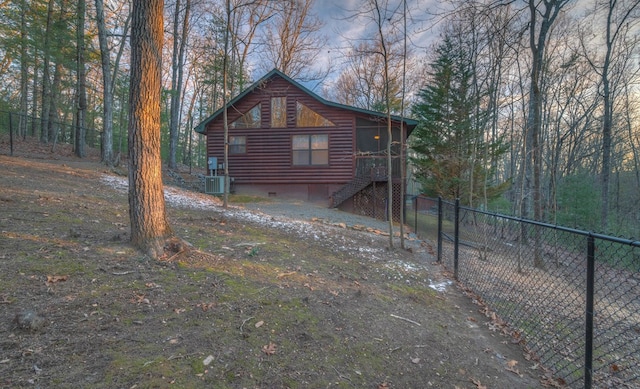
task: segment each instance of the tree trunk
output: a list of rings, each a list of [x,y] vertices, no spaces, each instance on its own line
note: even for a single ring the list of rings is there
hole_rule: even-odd
[[[612,71],[612,67],[615,67],[615,59],[623,54],[613,52],[617,48],[623,50],[616,43],[624,40],[629,26],[629,20],[633,20],[634,11],[640,6],[640,1],[636,0],[628,4],[626,9],[617,9],[625,6],[615,1],[609,1],[607,13],[606,35],[606,52],[601,73],[601,79],[603,87],[603,103],[602,148],[601,195],[601,229],[607,232],[609,225],[609,210],[610,196],[609,191],[611,170],[612,138],[614,111],[614,94],[612,90],[616,88],[616,82],[611,80],[616,75]],[[620,13],[622,17],[616,17],[616,13]]]
[[[56,126],[60,126],[58,114],[58,105],[60,92],[60,83],[61,85],[63,67],[59,58],[58,57],[54,70],[53,81],[50,86],[49,99],[49,108],[47,109],[48,115],[46,122],[45,133],[46,131],[46,142],[53,141],[56,135]]]
[[[224,177],[223,200],[223,207],[228,208],[229,186],[230,182],[229,175],[228,161],[229,149],[228,145],[229,141],[228,110],[227,112],[228,64],[228,52],[230,35],[231,8],[230,0],[226,0],[225,4],[226,18],[226,22],[224,40],[223,75],[223,83],[222,87],[223,93],[223,129],[224,133],[223,137],[224,141],[224,164],[223,173]]]
[[[110,53],[108,45],[104,14],[103,0],[95,0],[96,14],[96,20],[98,31],[103,80],[103,129],[101,147],[101,156],[102,162],[111,167],[114,163],[113,150],[113,91],[111,78],[110,59]]]
[[[28,74],[27,51],[27,36],[25,15],[26,11],[26,0],[21,0],[20,5],[21,12],[20,29],[20,38],[21,36],[20,45],[20,110],[19,133],[20,136],[26,136],[27,128],[28,93],[28,80],[29,76]]]
[[[183,106],[182,102],[184,97],[183,94],[183,87],[184,71],[185,53],[187,44],[189,29],[189,22],[191,6],[191,0],[186,0],[182,33],[180,41],[178,59],[178,72],[176,94],[178,97],[178,101],[176,109],[176,144],[175,148],[178,149],[180,124],[182,117],[182,112]]]
[[[603,87],[603,103],[604,107],[602,133],[602,153],[601,190],[601,229],[606,232],[608,228],[609,202],[609,194],[611,167],[612,129],[612,105],[609,81],[605,70],[602,77]]]
[[[131,66],[129,99],[130,103],[129,138],[129,200],[132,244],[144,251],[153,258],[158,258],[164,254],[164,241],[171,236],[171,229],[166,216],[165,203],[163,191],[160,142],[161,73],[163,34],[163,14],[164,0],[134,0],[132,6]]]
[[[46,21],[43,62],[42,91],[42,105],[40,133],[40,138],[42,142],[48,142],[48,124],[50,104],[51,97],[50,76],[49,72],[51,49],[50,47],[51,43],[50,37],[52,33],[53,17],[53,10],[54,0],[49,0],[47,10],[47,17]]]
[[[541,118],[542,100],[541,82],[544,63],[544,55],[546,43],[550,29],[561,9],[568,0],[552,0],[543,2],[545,7],[541,12],[536,8],[538,3],[534,0],[529,0],[528,4],[530,13],[529,38],[530,48],[532,57],[530,85],[529,108],[526,130],[525,149],[525,159],[530,161],[527,171],[528,188],[532,194],[534,219],[541,222],[543,218],[542,207],[542,188],[541,184],[542,164],[542,153],[541,138],[542,122]],[[534,267],[544,268],[540,247],[540,230],[539,226],[534,226]],[[536,29],[538,28],[537,15],[541,16],[540,26],[536,37]],[[527,211],[525,202],[523,200],[523,214]],[[528,173],[532,173],[532,178]]]
[[[179,19],[181,2],[180,0],[176,0],[174,13],[173,30],[173,40],[172,61],[171,65],[172,69],[171,90],[170,101],[170,112],[169,135],[169,157],[168,166],[171,170],[176,168],[176,155],[178,135],[178,121],[179,101],[180,97],[177,90],[178,76],[178,60],[179,42],[180,38],[178,33],[179,29]]]
[[[84,31],[86,4],[84,0],[79,0],[77,7],[77,83],[78,102],[77,111],[77,123],[75,141],[75,155],[81,158],[85,157],[86,113],[87,104],[86,87],[86,78],[84,54],[85,49],[84,40]]]
[[[383,30],[383,26],[386,20],[383,16],[380,6],[377,0],[373,0],[372,5],[373,19],[376,24],[377,32],[377,41],[379,45],[379,54],[383,62],[383,102],[386,111],[387,137],[386,153],[387,153],[386,163],[387,167],[387,192],[386,213],[388,221],[389,233],[389,249],[394,249],[393,238],[393,183],[392,160],[391,149],[392,151],[392,128],[390,99],[391,99],[389,71],[389,51],[385,38],[386,34]]]
[[[30,135],[35,138],[37,135],[38,128],[38,124],[36,119],[38,115],[39,111],[38,97],[38,71],[37,71],[39,63],[38,62],[38,57],[34,55],[33,62],[33,67],[34,71],[33,73],[32,92],[33,100],[31,108],[31,115],[33,118],[30,125]]]

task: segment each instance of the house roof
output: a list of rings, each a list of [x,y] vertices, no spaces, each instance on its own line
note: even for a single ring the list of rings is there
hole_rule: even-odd
[[[341,104],[324,99],[289,77],[277,69],[273,69],[234,98],[227,103],[227,107],[230,107],[247,95],[260,87],[267,81],[275,76],[279,76],[300,89],[307,94],[325,105],[339,108],[363,114],[385,118],[387,114],[369,110]],[[220,108],[207,118],[197,125],[194,129],[197,133],[205,134],[206,125],[223,113],[223,108]],[[409,135],[417,125],[418,121],[404,117],[393,115],[390,117],[395,121],[404,121],[407,126],[407,131]]]

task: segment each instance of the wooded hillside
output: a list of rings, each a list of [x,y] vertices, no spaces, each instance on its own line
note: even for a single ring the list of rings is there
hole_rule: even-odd
[[[204,138],[192,130],[194,126],[274,66],[329,99],[340,103],[417,117],[422,116],[414,107],[419,105],[445,119],[435,124],[442,147],[430,162],[440,167],[455,165],[455,193],[467,204],[545,221],[632,237],[640,236],[640,150],[638,75],[638,25],[640,8],[638,0],[562,0],[506,2],[497,0],[451,1],[436,6],[426,1],[362,0],[356,10],[345,10],[342,19],[316,12],[314,0],[271,1],[263,0],[166,0],[165,4],[161,123],[163,160],[170,168],[182,163],[206,168]],[[131,13],[129,1],[9,0],[0,3],[0,134],[8,134],[8,111],[16,114],[13,125],[17,135],[37,137],[43,142],[53,142],[61,137],[59,122],[67,125],[64,135],[74,144],[77,156],[82,157],[84,144],[101,147],[104,162],[109,164],[127,149]],[[433,174],[441,169],[414,169],[408,178],[422,184],[422,191],[430,196],[449,195],[438,190],[446,177]],[[326,24],[360,25],[363,35],[350,37],[349,45],[335,32],[322,28]],[[428,150],[411,147],[422,139],[413,139],[406,151],[417,157]],[[459,73],[450,75],[441,69],[452,69]],[[457,61],[456,66],[448,66],[444,60]]]

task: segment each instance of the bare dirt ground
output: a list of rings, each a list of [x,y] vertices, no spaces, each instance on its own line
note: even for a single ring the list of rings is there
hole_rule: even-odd
[[[31,146],[31,152],[9,157],[4,143],[0,146],[0,388],[163,388],[167,387],[272,388],[529,388],[557,386],[534,360],[480,312],[485,311],[448,280],[433,260],[429,242],[408,241],[409,249],[387,249],[388,237],[339,220],[338,212],[329,220],[300,212],[301,218],[275,213],[272,206],[236,205],[224,210],[216,198],[167,186],[168,212],[175,234],[194,245],[194,249],[173,254],[161,261],[150,260],[128,244],[129,228],[125,170],[113,171],[98,163],[96,158],[76,159],[61,145],[55,155],[46,147]]]

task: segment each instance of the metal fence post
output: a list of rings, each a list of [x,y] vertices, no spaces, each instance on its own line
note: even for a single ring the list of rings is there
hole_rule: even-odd
[[[443,203],[442,198],[440,195],[438,198],[438,222],[437,229],[438,227],[437,236],[437,262],[440,263],[442,262],[442,240],[443,232],[442,228],[443,218]]]
[[[456,281],[458,280],[459,246],[459,214],[460,206],[459,199],[455,199],[455,209],[454,216],[455,220],[454,229],[454,277]]]
[[[587,289],[586,293],[585,326],[585,351],[584,384],[584,389],[591,389],[592,385],[592,379],[593,369],[592,365],[593,353],[593,330],[594,308],[594,289],[595,267],[595,239],[593,235],[589,233],[587,240],[587,278],[586,283]]]

